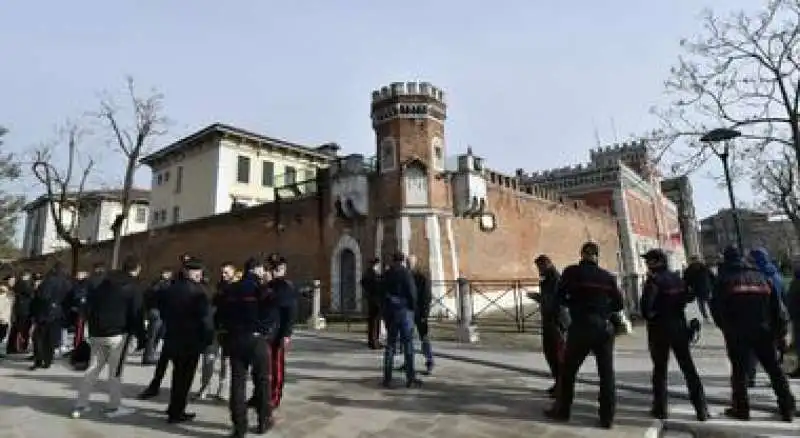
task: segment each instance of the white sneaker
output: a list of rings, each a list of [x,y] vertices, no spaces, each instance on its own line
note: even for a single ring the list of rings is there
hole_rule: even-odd
[[[76,407],[71,413],[71,418],[76,419],[80,418],[85,414],[89,413],[92,409],[88,406],[84,406],[86,407]]]
[[[122,416],[131,415],[136,411],[132,408],[122,406],[116,409],[107,410],[105,413],[106,417],[111,418],[116,418]]]

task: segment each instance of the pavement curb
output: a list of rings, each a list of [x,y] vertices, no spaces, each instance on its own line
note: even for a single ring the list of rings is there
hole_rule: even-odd
[[[434,356],[456,361],[505,370],[542,378],[551,378],[549,371],[526,368],[499,362],[473,358],[461,355],[450,353],[445,353],[434,351]],[[345,338],[325,333],[304,331],[302,333],[307,336],[336,341],[344,343],[361,345],[363,342],[357,340]],[[650,394],[652,390],[651,386],[634,384],[617,381],[616,383],[617,389],[640,394]],[[776,408],[775,404],[751,401],[750,405],[751,409],[764,412],[774,412]],[[717,396],[706,395],[707,403],[727,406],[730,404],[730,400],[726,398]],[[669,396],[679,398],[685,400],[690,400],[688,392],[669,390]],[[576,380],[581,383],[595,386],[599,386],[599,380],[579,377]]]

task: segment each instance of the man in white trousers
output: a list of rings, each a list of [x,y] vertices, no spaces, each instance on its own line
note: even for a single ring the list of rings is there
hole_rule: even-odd
[[[91,348],[90,364],[80,385],[77,402],[72,413],[72,418],[78,418],[90,410],[89,398],[98,378],[104,368],[108,367],[109,383],[109,401],[105,414],[111,418],[132,413],[132,409],[121,406],[121,378],[127,338],[143,332],[143,323],[140,287],[138,276],[142,268],[137,258],[130,256],[123,261],[122,269],[110,272],[98,287],[93,288],[88,291],[86,307],[89,335],[88,342]]]

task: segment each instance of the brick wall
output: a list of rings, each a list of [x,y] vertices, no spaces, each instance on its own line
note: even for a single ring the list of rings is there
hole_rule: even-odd
[[[523,194],[518,191],[496,185],[490,185],[488,196],[489,209],[497,216],[497,229],[489,233],[481,231],[475,220],[456,219],[453,224],[461,274],[469,278],[494,280],[518,278],[528,278],[537,276],[532,260],[539,254],[548,254],[560,269],[578,260],[580,247],[587,239],[599,243],[601,250],[601,264],[614,272],[617,268],[618,241],[616,223],[611,217],[587,209],[545,200]]]
[[[178,255],[186,252],[201,258],[212,270],[212,280],[216,280],[216,267],[225,260],[241,265],[250,255],[276,251],[286,256],[290,264],[290,274],[299,281],[321,279],[323,287],[323,306],[330,306],[333,264],[340,262],[332,257],[342,235],[349,235],[357,241],[361,253],[362,269],[375,254],[375,219],[365,218],[347,221],[337,218],[331,206],[331,200],[323,186],[320,195],[297,200],[266,204],[261,206],[124,237],[122,254],[136,254],[142,258],[146,278],[153,278],[162,267],[176,267]],[[532,262],[535,256],[542,253],[550,255],[559,267],[576,262],[581,244],[590,239],[600,243],[602,264],[613,271],[616,267],[617,238],[615,222],[609,217],[582,207],[539,199],[510,188],[489,185],[489,209],[497,215],[498,228],[490,233],[481,231],[476,220],[454,219],[452,223],[460,274],[471,279],[505,280],[536,277]],[[411,218],[411,246],[424,266],[428,259],[424,218]],[[109,260],[111,242],[86,247],[80,258],[79,267],[86,270],[94,263]],[[389,254],[397,249],[395,220],[387,218],[384,222],[383,250]],[[70,262],[69,250],[46,257],[22,261],[22,265],[42,272],[54,257]],[[443,270],[447,279],[453,272],[446,232],[442,223]]]
[[[123,238],[122,255],[135,254],[141,258],[145,276],[154,276],[163,267],[174,267],[177,263],[177,257],[185,252],[199,257],[211,268],[215,269],[222,261],[232,261],[240,265],[251,255],[276,251],[286,255],[292,262],[292,270],[303,277],[316,273],[315,251],[305,251],[309,244],[313,245],[323,238],[320,231],[326,228],[317,225],[319,218],[318,212],[319,198],[313,197],[291,202],[269,204],[150,231],[130,235]],[[85,247],[80,258],[79,269],[89,269],[94,262],[106,262],[110,259],[111,241]],[[51,255],[22,262],[27,267],[41,271],[54,257],[70,262],[69,250]]]

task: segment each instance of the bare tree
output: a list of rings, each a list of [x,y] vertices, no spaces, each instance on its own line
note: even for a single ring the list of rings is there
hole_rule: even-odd
[[[85,200],[85,186],[94,164],[93,160],[89,157],[86,163],[81,164],[79,157],[79,146],[82,138],[85,133],[76,122],[70,122],[63,128],[62,133],[67,147],[67,157],[57,156],[52,155],[54,147],[44,146],[36,150],[32,166],[32,171],[37,180],[44,186],[46,201],[51,215],[54,219],[57,236],[69,244],[71,250],[72,267],[73,273],[77,268],[81,249],[84,245],[77,234],[80,217],[87,207]],[[63,167],[57,164],[65,160]]]
[[[164,96],[160,93],[153,91],[144,97],[137,94],[133,78],[127,76],[126,80],[127,92],[127,108],[117,105],[113,97],[106,95],[101,101],[99,111],[95,114],[111,133],[115,149],[125,157],[126,163],[121,199],[121,213],[117,215],[111,226],[113,234],[113,248],[111,262],[112,269],[117,267],[119,262],[123,228],[129,215],[132,202],[131,193],[133,187],[135,174],[140,165],[139,161],[149,150],[154,139],[164,134],[167,123],[167,119],[163,115],[163,104]],[[122,118],[130,118],[130,124],[123,123]]]
[[[759,13],[741,11],[723,18],[708,10],[704,13],[702,35],[693,40],[684,40],[680,43],[686,53],[672,70],[665,88],[673,100],[667,108],[653,111],[662,120],[662,128],[655,133],[660,158],[668,150],[678,155],[672,167],[675,173],[693,172],[716,154],[711,145],[700,143],[698,138],[711,129],[723,127],[738,129],[742,134],[731,151],[731,158],[740,170],[748,170],[757,182],[769,182],[771,191],[776,190],[772,185],[787,182],[785,178],[770,178],[776,160],[792,156],[792,172],[796,175],[800,150],[800,118],[797,113],[800,106],[800,0],[770,0]],[[782,187],[778,191],[790,193],[791,198],[796,197],[795,187]],[[681,153],[673,148],[679,142],[689,147]],[[784,201],[773,204],[787,213]],[[796,228],[800,229],[800,218],[793,219]],[[776,199],[768,192],[763,192],[767,199]]]
[[[4,127],[0,126],[0,183],[2,183],[2,188],[0,188],[0,259],[13,258],[19,254],[18,249],[14,241],[18,219],[25,201],[24,197],[14,194],[9,187],[9,185],[19,180],[21,173],[20,164],[15,154],[7,153],[4,147],[3,138],[7,131]]]

